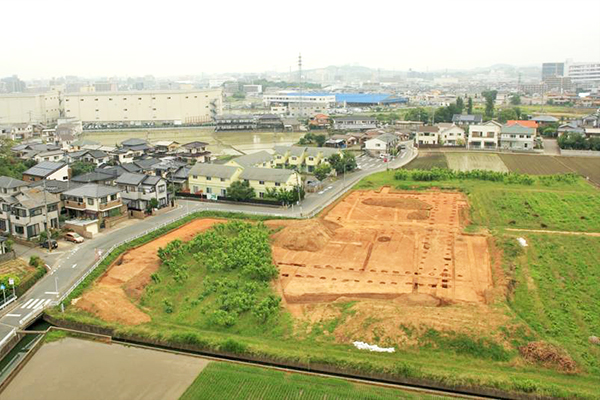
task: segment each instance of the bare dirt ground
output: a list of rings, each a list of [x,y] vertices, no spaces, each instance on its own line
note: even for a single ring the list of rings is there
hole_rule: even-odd
[[[467,199],[462,193],[432,192],[390,192],[389,188],[383,188],[381,192],[355,190],[320,219],[299,222],[293,221],[275,222],[271,225],[284,227],[273,236],[273,257],[281,272],[276,285],[287,308],[307,333],[322,323],[338,318],[339,323],[332,334],[337,341],[362,340],[393,345],[411,344],[420,330],[431,328],[477,335],[494,334],[508,319],[501,308],[489,305],[499,290],[493,288],[498,275],[492,276],[492,250],[488,245],[488,235],[462,233],[468,213]],[[407,334],[411,329],[416,335]]]
[[[354,191],[331,210],[322,220],[304,221],[298,226],[290,225],[274,235],[273,257],[280,270],[279,286],[288,304],[332,301],[340,297],[394,300],[400,302],[434,303],[461,302],[485,303],[486,291],[492,287],[490,260],[486,235],[463,235],[460,221],[461,209],[467,207],[466,197],[458,193],[391,193],[385,190],[380,193],[369,191]],[[308,244],[305,236],[315,239]],[[429,296],[409,296],[423,293]]]
[[[74,300],[76,306],[95,315],[108,322],[117,322],[130,325],[135,325],[151,321],[150,317],[130,301],[139,299],[145,287],[150,281],[152,274],[158,270],[160,263],[157,252],[159,248],[176,239],[186,241],[220,221],[216,219],[200,219],[191,222],[169,233],[150,242],[125,253],[110,266],[105,273],[94,285],[91,289],[86,291],[81,298]]]

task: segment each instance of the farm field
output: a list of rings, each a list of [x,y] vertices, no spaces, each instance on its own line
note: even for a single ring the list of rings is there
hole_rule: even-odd
[[[509,171],[513,172],[536,175],[546,175],[566,173],[572,173],[574,170],[566,166],[557,159],[560,157],[541,155],[508,154],[502,153],[498,155],[504,164],[505,164]]]
[[[477,169],[505,172],[514,172],[533,175],[544,175],[568,173],[575,173],[588,178],[594,184],[600,187],[600,157],[575,157],[504,153],[472,153],[465,151],[460,152],[444,151],[422,151],[416,159],[407,165],[405,169],[417,169],[428,170],[434,167],[441,168],[448,168],[460,171],[467,171]]]
[[[584,342],[593,330],[593,325],[578,329],[590,309],[563,323],[579,337],[577,345],[562,340],[539,326],[552,326],[551,310],[543,307],[552,301],[539,301],[534,313],[515,297],[525,284],[542,290],[541,271],[522,274],[518,260],[536,250],[544,234],[507,232],[504,228],[600,232],[600,219],[592,212],[600,203],[599,191],[580,178],[529,178],[529,184],[496,182],[471,178],[441,181],[396,180],[394,170],[368,176],[353,191],[318,218],[302,221],[277,220],[256,224],[233,222],[212,226],[204,220],[184,226],[185,236],[173,231],[157,245],[151,243],[145,256],[135,253],[140,247],[118,258],[115,265],[68,306],[64,314],[55,309],[49,312],[55,318],[113,328],[117,334],[134,334],[179,345],[188,344],[216,350],[298,362],[342,367],[355,366],[362,371],[384,371],[393,375],[432,379],[451,385],[477,385],[563,397],[579,396],[593,398],[600,388],[600,376],[593,362],[586,359]],[[144,273],[144,280],[124,280],[116,286],[124,291],[128,307],[145,316],[143,320],[110,319],[98,311],[102,302],[86,309],[83,299],[99,287],[127,274],[120,269],[138,259],[155,268]],[[356,350],[351,344],[355,339],[396,349],[396,353],[380,354]],[[564,241],[573,252],[590,251],[598,242]],[[578,271],[587,265],[596,267],[596,259],[586,258],[581,265],[573,259],[567,263]],[[526,237],[530,246],[521,254],[515,250],[517,236]],[[567,260],[558,253],[547,252],[550,258],[538,262],[542,269],[551,260]],[[572,304],[591,303],[584,291]],[[540,355],[549,352],[559,362],[547,363]],[[554,311],[566,304],[566,298],[553,304]],[[527,286],[535,298],[544,298]],[[175,244],[175,237],[185,241]]]
[[[445,397],[410,393],[396,389],[357,384],[335,378],[318,377],[248,366],[217,362],[211,362],[198,376],[193,383],[182,396],[179,400],[211,400],[216,398],[233,399],[261,399],[265,400],[310,399],[374,399],[441,399]]]
[[[441,168],[448,168],[448,164],[444,153],[436,152],[421,152],[416,159],[409,163],[405,168],[410,169],[430,169],[434,167]]]
[[[508,172],[508,169],[497,154],[477,153],[472,153],[462,152],[460,153],[445,153],[449,168],[455,170],[460,171],[483,170],[489,170],[499,172]]]

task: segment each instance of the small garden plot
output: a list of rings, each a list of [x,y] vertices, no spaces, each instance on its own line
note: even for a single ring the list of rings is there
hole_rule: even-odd
[[[564,165],[553,156],[535,155],[509,154],[499,154],[501,159],[511,172],[515,172],[536,175],[548,175],[566,173],[571,173],[573,170]]]
[[[485,170],[500,172],[508,172],[509,170],[500,157],[496,154],[477,153],[459,152],[454,153],[446,153],[446,158],[450,169],[460,171]]]
[[[418,155],[418,157],[408,164],[405,168],[408,169],[419,169],[428,170],[434,167],[441,168],[448,168],[448,165],[445,154],[438,152],[423,152]]]

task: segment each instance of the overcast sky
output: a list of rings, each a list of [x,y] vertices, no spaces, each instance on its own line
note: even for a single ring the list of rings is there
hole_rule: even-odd
[[[572,58],[576,61],[600,61],[600,1],[504,0],[459,1],[455,0],[379,1],[318,1],[210,0],[186,2],[178,0],[131,1],[0,0],[0,13],[3,17],[0,38],[0,77],[16,74],[24,79],[45,78],[68,75],[89,76],[137,76],[149,74],[157,76],[198,75],[202,73],[233,72],[288,71],[290,67],[296,68],[297,54],[302,51],[305,69],[335,65],[356,64],[376,68],[403,70],[426,70],[483,67],[498,63],[533,65]]]

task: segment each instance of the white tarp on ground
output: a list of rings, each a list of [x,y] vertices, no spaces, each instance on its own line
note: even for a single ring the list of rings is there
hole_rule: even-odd
[[[358,341],[353,342],[353,343],[356,348],[363,350],[367,350],[377,352],[384,352],[391,353],[395,352],[395,348],[391,347],[392,348],[382,348],[376,345],[371,345],[367,343]]]
[[[522,247],[526,247],[528,246],[527,242],[524,238],[520,237],[518,238],[517,239],[517,240],[520,244]]]

